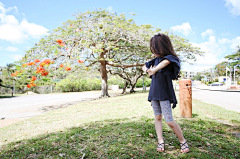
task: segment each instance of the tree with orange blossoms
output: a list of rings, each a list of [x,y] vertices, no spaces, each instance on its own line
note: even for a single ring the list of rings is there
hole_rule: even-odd
[[[39,59],[35,59],[34,62],[37,63],[41,61]]]
[[[102,80],[102,96],[108,96],[107,81],[110,70],[114,72],[116,68],[134,68],[143,66],[145,61],[151,58],[152,54],[149,49],[149,41],[150,37],[160,31],[162,29],[154,28],[150,25],[138,25],[131,19],[126,19],[125,15],[123,14],[118,15],[107,11],[99,9],[94,11],[88,11],[84,13],[80,13],[76,14],[76,20],[69,20],[55,30],[46,37],[40,40],[39,44],[26,52],[26,60],[30,62],[35,59],[39,59],[48,58],[55,62],[55,64],[47,66],[47,69],[50,70],[56,70],[63,64],[73,68],[78,67],[79,64],[88,67],[93,66],[98,64],[100,69]],[[183,54],[187,54],[182,50],[187,50],[188,57],[191,59],[195,58],[194,54],[202,54],[199,50],[183,39],[175,35],[170,35],[174,38],[177,50]],[[80,63],[77,61],[81,59]],[[42,65],[45,69],[46,66]]]
[[[72,69],[69,67],[65,67],[65,70],[70,71]]]
[[[78,60],[78,63],[85,63],[81,60]]]
[[[34,76],[32,76],[32,81],[34,81],[38,79]]]
[[[30,88],[31,88],[31,84],[27,84],[27,87]]]

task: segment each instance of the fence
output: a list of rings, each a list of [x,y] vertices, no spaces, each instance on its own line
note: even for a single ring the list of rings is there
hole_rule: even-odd
[[[39,86],[35,88],[34,87],[34,92],[36,93],[43,94],[50,93],[63,92],[61,90],[57,90],[55,85],[47,85],[43,86]]]
[[[12,90],[11,88],[7,88],[0,86],[1,95],[3,96],[4,95],[12,95],[12,93],[15,94],[25,94],[25,93],[30,91],[38,94],[42,94],[53,93],[62,92],[61,90],[57,90],[55,85],[46,85],[44,86],[39,86],[31,88],[30,89],[26,87],[22,89],[14,89]]]
[[[0,86],[0,88],[1,94],[0,95],[8,95],[12,95],[13,91],[11,88],[8,88]]]

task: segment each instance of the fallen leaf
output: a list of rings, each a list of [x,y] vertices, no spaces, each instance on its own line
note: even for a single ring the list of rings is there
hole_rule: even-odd
[[[149,133],[149,136],[153,138],[155,136],[151,133]]]

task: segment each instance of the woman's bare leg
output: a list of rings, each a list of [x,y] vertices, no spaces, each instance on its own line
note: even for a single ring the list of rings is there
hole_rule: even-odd
[[[179,125],[174,121],[171,121],[166,123],[170,126],[168,127],[171,127],[174,132],[177,136],[180,142],[181,143],[185,142],[185,140],[183,136],[183,134]]]
[[[177,136],[181,144],[185,143],[186,141],[184,137],[183,138],[183,134],[180,127],[174,120],[172,115],[172,111],[170,101],[166,100],[168,101],[160,101],[161,109],[164,116],[165,120],[169,126],[170,126]],[[186,144],[184,144],[183,148],[185,149],[180,152],[188,152],[189,150],[188,145]]]
[[[155,115],[155,126],[156,132],[158,139],[158,143],[164,143],[163,136],[162,121],[162,115]]]
[[[186,140],[183,136],[183,134],[179,125],[174,121],[169,121],[171,122],[167,122],[167,123],[172,129],[177,136],[181,144],[185,143],[183,147],[182,146],[183,150],[180,151],[182,152],[189,152],[189,149],[187,144],[186,142],[185,144]]]

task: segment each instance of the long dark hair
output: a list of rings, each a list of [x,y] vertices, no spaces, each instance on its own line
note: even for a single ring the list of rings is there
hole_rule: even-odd
[[[177,54],[175,53],[170,39],[167,35],[163,34],[159,34],[161,33],[158,34],[153,36],[150,40],[150,48],[151,52],[157,56],[163,57],[167,55],[172,55],[178,58]]]

